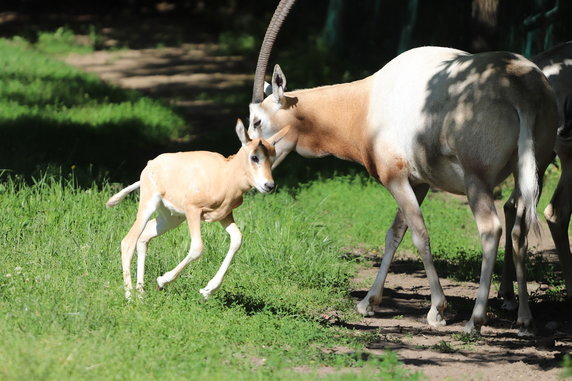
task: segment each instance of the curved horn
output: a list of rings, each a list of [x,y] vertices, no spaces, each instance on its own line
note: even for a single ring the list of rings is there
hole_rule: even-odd
[[[281,26],[295,0],[281,0],[275,11],[268,27],[262,44],[257,63],[254,81],[252,103],[260,103],[264,98],[264,77],[272,47]]]

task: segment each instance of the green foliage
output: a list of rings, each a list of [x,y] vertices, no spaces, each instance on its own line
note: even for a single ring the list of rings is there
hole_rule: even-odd
[[[258,42],[254,36],[249,34],[226,31],[219,34],[219,50],[221,54],[227,54],[225,55],[234,54],[248,55],[257,54],[259,47]]]

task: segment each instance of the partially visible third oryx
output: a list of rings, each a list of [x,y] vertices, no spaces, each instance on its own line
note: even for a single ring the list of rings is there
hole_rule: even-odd
[[[561,265],[567,291],[568,299],[572,299],[572,255],[570,249],[570,243],[568,231],[572,209],[572,41],[558,45],[536,56],[531,59],[544,73],[555,92],[559,114],[559,123],[554,150],[560,159],[561,167],[561,175],[556,189],[549,204],[544,210],[544,214],[554,241]],[[504,307],[508,309],[514,309],[516,304],[513,286],[511,255],[506,258],[499,295],[505,299]],[[515,212],[511,201],[504,206],[508,222]],[[511,246],[507,245],[507,254],[510,253]]]
[[[286,77],[277,65],[272,76],[272,93],[264,98],[264,76],[272,44],[282,22],[294,0],[281,0],[268,29],[259,56],[250,111],[249,135],[257,137],[269,137],[289,125],[290,131],[277,145],[277,165],[292,150],[308,158],[331,155],[361,163],[373,177],[388,189],[398,204],[397,214],[386,235],[384,256],[375,283],[357,307],[361,314],[372,315],[374,306],[381,302],[384,283],[394,254],[407,229],[411,230],[414,244],[420,253],[431,289],[431,306],[427,316],[428,323],[433,326],[445,325],[444,313],[447,303],[433,263],[429,238],[420,206],[431,186],[456,194],[466,194],[477,225],[483,248],[483,257],[479,289],[472,315],[465,327],[466,332],[478,331],[485,321],[492,274],[502,229],[493,200],[493,187],[512,173],[515,179],[514,197],[516,212],[515,220],[510,232],[517,268],[523,270],[528,231],[539,227],[535,209],[539,193],[539,180],[551,159],[558,121],[557,108],[553,91],[541,71],[531,62],[519,55],[506,52],[471,54],[455,49],[428,47],[413,49],[398,56],[370,77],[350,83],[286,92]],[[520,305],[517,323],[526,331],[532,323],[523,271],[518,271]]]

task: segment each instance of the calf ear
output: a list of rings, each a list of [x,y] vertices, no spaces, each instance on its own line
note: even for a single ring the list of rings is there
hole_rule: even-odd
[[[276,145],[279,141],[287,135],[291,127],[292,126],[288,125],[280,130],[278,132],[268,139],[268,140],[272,145]]]
[[[238,137],[241,142],[242,146],[244,146],[248,145],[251,140],[240,118],[237,121],[235,129]]]
[[[286,88],[286,79],[279,65],[275,65],[273,74],[272,79],[272,94],[274,95],[276,102],[281,103],[284,96],[284,92]]]

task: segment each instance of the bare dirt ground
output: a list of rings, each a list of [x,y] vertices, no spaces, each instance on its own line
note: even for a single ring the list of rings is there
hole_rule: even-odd
[[[381,354],[388,349],[395,351],[408,368],[414,371],[421,371],[432,380],[558,380],[561,373],[561,363],[565,354],[572,354],[572,302],[552,301],[547,296],[548,286],[540,282],[528,282],[528,289],[531,296],[531,307],[537,328],[537,336],[529,338],[519,338],[515,312],[504,311],[497,296],[498,284],[493,283],[489,296],[489,322],[481,329],[481,337],[474,340],[464,341],[462,335],[464,325],[470,317],[478,287],[477,282],[462,282],[447,278],[440,278],[449,305],[446,313],[447,327],[431,328],[426,323],[426,315],[430,306],[430,291],[423,267],[415,254],[398,252],[385,284],[384,298],[375,315],[347,325],[356,329],[378,333],[380,340],[375,340],[366,347],[366,353]],[[377,273],[380,259],[370,254],[364,254],[368,261],[354,281],[355,288],[352,294],[356,302],[365,296]],[[529,247],[533,256],[542,256],[544,261],[553,262],[558,260],[547,226],[543,221],[544,233],[540,238],[531,235]],[[502,205],[499,201],[497,207],[502,218]]]
[[[387,348],[395,351],[408,368],[425,373],[432,380],[557,380],[561,370],[560,366],[564,353],[572,353],[572,305],[544,300],[545,286],[537,283],[529,284],[533,313],[536,319],[539,335],[534,338],[523,339],[517,336],[517,329],[514,325],[516,313],[501,311],[494,284],[490,294],[489,324],[482,328],[482,338],[464,343],[457,334],[462,333],[464,324],[470,316],[478,284],[440,278],[449,303],[446,328],[432,329],[425,323],[425,316],[429,307],[429,290],[423,269],[414,255],[398,253],[387,280],[383,302],[375,316],[355,322],[335,322],[361,331],[370,331],[380,337],[365,347],[365,353],[382,354]],[[220,57],[212,54],[212,45],[200,44],[185,44],[175,48],[124,50],[116,52],[98,52],[87,55],[67,57],[67,62],[120,86],[139,90],[157,98],[169,100],[184,108],[186,117],[192,122],[208,129],[213,125],[229,126],[236,113],[212,101],[196,100],[197,93],[219,91],[251,83],[250,71],[242,69],[243,63],[241,57]],[[357,301],[364,296],[377,272],[378,258],[370,255],[369,264],[358,275],[352,295]],[[532,251],[545,256],[550,260],[556,259],[547,229],[542,241],[531,241]]]

